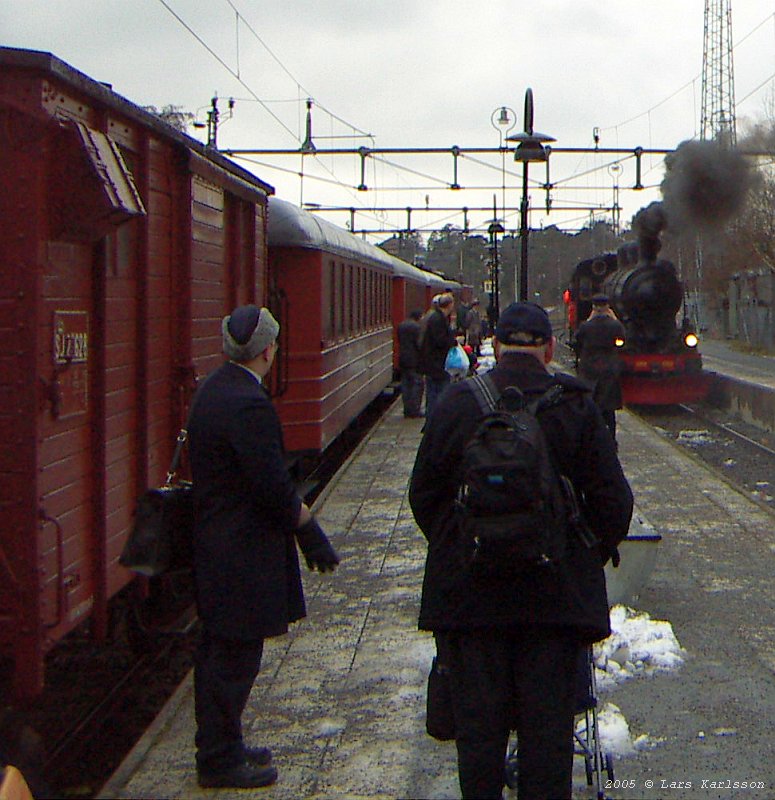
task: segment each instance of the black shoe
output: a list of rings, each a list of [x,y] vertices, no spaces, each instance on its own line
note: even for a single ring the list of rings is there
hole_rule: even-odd
[[[260,766],[245,762],[220,772],[211,773],[199,771],[198,776],[199,786],[203,788],[257,788],[269,786],[275,783],[278,777],[277,769],[273,766]]]
[[[266,766],[272,763],[272,751],[266,747],[253,747],[245,746],[244,750],[247,763],[253,765],[262,766]]]

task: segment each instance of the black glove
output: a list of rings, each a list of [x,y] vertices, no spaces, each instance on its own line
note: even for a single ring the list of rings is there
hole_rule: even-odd
[[[321,573],[333,571],[340,562],[339,557],[331,545],[326,535],[314,517],[304,525],[295,531],[296,538],[307,563],[308,568],[313,571],[317,569]]]

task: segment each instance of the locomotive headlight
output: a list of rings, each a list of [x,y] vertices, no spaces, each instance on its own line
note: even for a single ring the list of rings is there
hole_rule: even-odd
[[[685,343],[688,347],[693,348],[697,347],[699,341],[697,336],[693,333],[687,333],[684,339]]]
[[[615,345],[617,348],[625,346],[624,345],[624,339],[620,338],[616,338],[615,341]]]

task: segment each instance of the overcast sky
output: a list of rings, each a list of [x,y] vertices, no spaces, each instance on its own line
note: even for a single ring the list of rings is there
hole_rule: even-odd
[[[522,130],[525,89],[534,90],[534,129],[556,138],[555,147],[592,148],[597,127],[600,147],[672,148],[699,133],[704,7],[703,0],[477,0],[99,0],[1,0],[0,17],[3,44],[50,52],[89,76],[112,84],[117,92],[138,105],[178,105],[205,119],[212,94],[217,93],[223,120],[218,135],[219,148],[297,148],[303,136],[305,98],[313,98],[313,136],[317,147],[498,147],[503,129],[492,123],[502,105],[517,112],[513,134]],[[438,207],[492,207],[493,195],[508,230],[517,228],[522,176],[522,167],[497,155],[459,158],[458,182],[466,191],[445,189],[454,179],[452,156],[368,158],[365,182],[371,190],[359,193],[360,161],[357,157],[305,157],[301,182],[302,157],[257,156],[240,161],[290,201],[372,208],[391,206]],[[555,208],[572,204],[579,211],[545,213],[545,166],[530,165],[531,225],[580,226],[590,219],[586,206],[611,206],[618,181],[622,223],[658,195],[656,191],[634,192],[634,159],[623,159],[620,173],[608,167],[617,157],[601,154],[555,154],[549,161]],[[731,0],[738,135],[747,121],[764,119],[772,99],[775,74],[775,0]],[[460,213],[418,210],[411,219],[414,226],[464,223]],[[643,157],[643,183],[654,188],[661,181],[661,157]],[[470,225],[485,225],[493,212],[470,212]],[[379,214],[371,213],[357,223],[377,227]],[[330,213],[327,218],[345,225],[348,215]],[[233,117],[226,120],[228,97],[235,98]],[[403,225],[407,214],[390,215]]]

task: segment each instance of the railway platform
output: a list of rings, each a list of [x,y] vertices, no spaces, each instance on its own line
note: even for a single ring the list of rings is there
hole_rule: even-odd
[[[277,785],[250,794],[273,800],[289,798],[459,798],[454,743],[437,743],[424,732],[425,685],[433,651],[432,638],[416,628],[426,542],[416,527],[407,501],[407,484],[421,432],[421,420],[404,419],[397,401],[317,500],[316,511],[343,559],[335,575],[304,574],[309,615],[286,636],[267,641],[263,664],[245,715],[246,739],[272,747],[280,775]],[[656,566],[637,601],[638,609],[670,623],[684,651],[684,664],[674,672],[634,678],[599,696],[618,705],[635,739],[648,744],[615,761],[615,785],[605,789],[609,798],[772,798],[775,794],[771,720],[775,715],[775,588],[771,577],[775,546],[775,526],[772,514],[732,488],[628,412],[619,413],[619,452],[635,494],[638,515],[662,535]],[[242,790],[199,790],[194,767],[192,682],[189,676],[139,743],[101,791],[101,798],[222,798],[246,796]],[[574,798],[595,798],[595,789],[586,785],[582,759],[576,759]],[[753,783],[758,788],[728,789],[736,781]]]
[[[743,351],[728,340],[712,339],[702,339],[701,348],[705,368],[734,378],[741,381],[745,381],[767,387],[775,391],[775,355],[748,353]]]
[[[743,352],[727,340],[704,340],[702,344],[703,361],[705,369],[715,373],[708,401],[719,407],[728,409],[745,421],[770,432],[775,432],[775,356]]]

